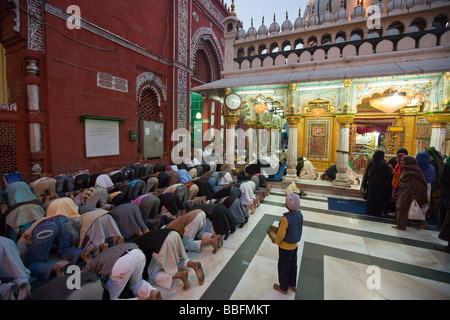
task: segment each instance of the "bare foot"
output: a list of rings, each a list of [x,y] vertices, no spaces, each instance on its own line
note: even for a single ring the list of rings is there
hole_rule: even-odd
[[[93,258],[90,253],[91,252],[83,252],[80,254],[80,258],[87,264],[92,260],[93,260]]]
[[[217,237],[213,236],[212,236],[209,238],[202,239],[201,243],[201,247],[208,245],[212,245],[213,247],[213,253],[215,254],[217,251],[219,247],[219,242]]]
[[[189,260],[187,265],[194,270],[196,274],[198,279],[199,285],[203,285],[205,276],[203,271],[202,266],[200,262],[193,262]]]
[[[64,268],[69,262],[66,260],[64,259],[58,262],[52,267],[52,271],[55,273],[58,278],[64,276]]]
[[[124,237],[122,236],[117,236],[116,238],[115,236],[114,243],[116,245],[117,245],[125,243]]]
[[[163,300],[162,296],[160,292],[156,290],[152,290],[149,296],[145,298],[143,297],[139,297],[138,300]]]
[[[31,294],[30,290],[30,286],[29,283],[25,282],[23,282],[19,284],[18,291],[18,295],[17,300],[24,300],[29,298]]]
[[[100,253],[108,249],[109,247],[108,243],[104,243],[100,245],[99,246],[99,251]]]
[[[285,295],[287,294],[287,291],[283,291],[280,286],[279,284],[274,284],[273,287],[274,289],[280,292]]]
[[[186,290],[189,288],[190,284],[189,280],[188,279],[188,271],[178,271],[173,278],[176,279],[180,279],[183,283],[183,289]]]

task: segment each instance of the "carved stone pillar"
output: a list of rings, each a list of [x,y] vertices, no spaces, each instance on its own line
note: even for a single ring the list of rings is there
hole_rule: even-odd
[[[255,121],[246,121],[244,122],[248,129],[247,135],[248,139],[247,160],[249,164],[257,161],[257,141],[255,141],[256,135],[255,127],[256,127],[257,122]],[[256,143],[256,147],[255,149],[255,145]]]
[[[235,136],[236,138],[235,129],[236,125],[240,118],[237,116],[224,116],[224,120],[226,124],[226,170],[234,170],[235,168],[235,154],[236,150],[235,145]]]
[[[345,114],[341,115],[337,115],[336,119],[339,124],[339,138],[337,162],[336,164],[337,172],[336,178],[333,182],[333,185],[343,187],[351,187],[348,174],[349,167],[348,163],[349,159],[349,148],[350,126],[354,122],[355,115],[350,115]]]
[[[446,135],[447,125],[450,121],[450,113],[431,113],[426,115],[427,120],[431,123],[432,130],[430,146],[435,148],[435,149],[445,155],[445,149]]]
[[[258,159],[262,157],[263,155],[263,151],[262,153],[263,147],[263,134],[264,126],[261,122],[257,122],[256,126],[257,134],[257,138],[258,142],[257,144],[258,146],[257,151],[257,155]]]
[[[283,181],[288,182],[301,182],[297,174],[296,165],[297,167],[297,145],[298,139],[297,132],[297,128],[301,118],[299,115],[287,115],[286,120],[289,124],[289,135],[288,148],[287,171],[287,176],[283,177]]]

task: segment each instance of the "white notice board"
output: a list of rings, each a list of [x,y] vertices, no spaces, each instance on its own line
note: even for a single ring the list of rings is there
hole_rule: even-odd
[[[119,122],[117,121],[94,120],[90,119],[85,119],[85,131],[86,153],[87,158],[107,156],[111,156],[120,155],[119,142]]]

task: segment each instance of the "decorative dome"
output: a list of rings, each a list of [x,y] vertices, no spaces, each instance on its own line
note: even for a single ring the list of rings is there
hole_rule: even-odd
[[[366,9],[361,5],[359,1],[356,7],[354,7],[350,15],[352,20],[359,18],[364,18],[364,17],[366,14]]]
[[[297,29],[304,28],[306,24],[305,21],[305,19],[301,17],[301,7],[299,10],[299,15],[297,19],[295,20],[294,27],[295,31]]]
[[[379,11],[381,13],[385,12],[384,11],[385,6],[384,5],[381,1],[376,1],[370,5],[367,10],[368,16],[370,16],[375,13]],[[380,9],[378,10],[377,8],[373,9],[374,7],[378,7]]]
[[[281,29],[282,32],[288,31],[292,31],[293,27],[292,23],[289,19],[288,17],[288,13],[286,10],[286,19],[283,23]]]
[[[309,0],[308,5],[306,5],[310,8],[314,8],[315,13],[320,17],[328,11],[335,16],[336,13],[342,8],[346,9],[350,14],[352,8],[356,5],[357,1],[358,0],[344,0],[346,1],[340,0]],[[386,0],[384,1],[388,1],[390,0]]]
[[[349,17],[349,14],[347,10],[345,9],[344,4],[344,0],[341,0],[341,6],[338,12],[336,12],[334,17],[336,22],[347,22]]]
[[[241,40],[246,38],[246,33],[244,29],[243,28],[243,22],[241,22],[241,26],[242,26],[237,33],[237,37],[236,35],[237,40]]]
[[[311,13],[311,14],[308,19],[307,23],[307,27],[316,26],[318,26],[320,22],[319,18],[314,12],[314,8],[313,6]]]
[[[270,26],[269,29],[269,33],[272,35],[279,34],[280,32],[280,26],[276,21],[276,16],[274,13],[274,18],[273,22]]]
[[[333,15],[332,14],[329,10],[329,3],[327,3],[327,8],[325,13],[321,16],[320,21],[321,24],[329,23],[333,23],[334,19]]]
[[[258,36],[267,36],[269,32],[268,28],[264,25],[264,16],[262,19],[262,25],[259,27],[258,32]]]
[[[414,7],[422,7],[424,6],[424,2],[426,1],[422,0],[408,0],[406,3],[406,7],[408,10]]]
[[[251,26],[248,30],[247,33],[247,37],[256,37],[257,35],[257,31],[253,24],[253,18],[251,18]]]
[[[405,0],[391,0],[388,5],[387,7],[387,11],[388,13],[393,11],[394,10],[402,10],[405,6]]]

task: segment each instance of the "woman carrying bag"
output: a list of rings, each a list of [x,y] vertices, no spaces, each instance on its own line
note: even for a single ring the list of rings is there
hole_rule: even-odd
[[[418,206],[422,207],[428,203],[427,190],[427,183],[416,159],[411,156],[404,156],[400,161],[401,166],[403,167],[403,171],[400,177],[398,199],[396,203],[397,223],[393,228],[400,230],[406,230],[407,223],[409,218],[410,211],[411,209],[411,215],[417,207],[413,200],[417,201]],[[418,228],[421,229],[426,226],[425,218],[422,213],[422,217],[410,217],[419,221]],[[422,219],[415,219],[420,218]]]

